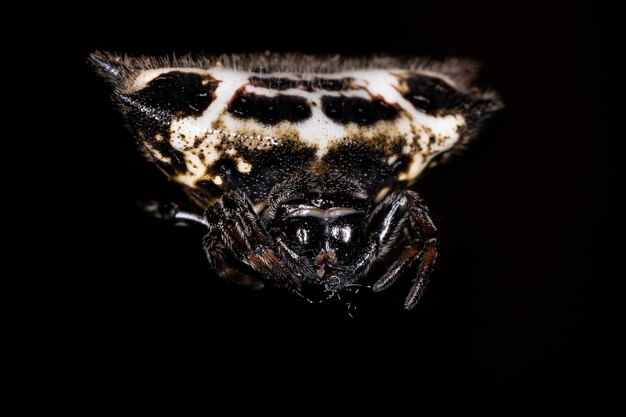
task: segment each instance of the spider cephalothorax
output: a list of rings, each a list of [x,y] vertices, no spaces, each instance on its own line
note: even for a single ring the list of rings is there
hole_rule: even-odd
[[[153,204],[149,210],[161,217],[202,224],[209,230],[203,242],[211,266],[223,278],[258,287],[267,282],[282,286],[311,299],[313,293],[332,295],[357,284],[372,283],[375,292],[387,288],[406,272],[413,282],[404,306],[409,309],[417,304],[437,258],[438,245],[435,227],[421,198],[408,188],[435,157],[444,157],[463,147],[471,139],[480,125],[501,104],[494,93],[483,93],[469,85],[475,66],[454,59],[440,63],[389,58],[354,59],[267,54],[205,58],[132,58],[100,53],[91,55],[91,62],[115,87],[114,97],[143,151],[165,174],[182,185],[199,212],[184,211],[174,204]],[[405,247],[382,276],[368,277],[371,265],[394,247]]]

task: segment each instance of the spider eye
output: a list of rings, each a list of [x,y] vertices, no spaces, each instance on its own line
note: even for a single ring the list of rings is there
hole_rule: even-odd
[[[305,245],[308,243],[309,235],[307,229],[302,228],[298,228],[296,231],[296,238],[299,244]]]
[[[303,217],[293,217],[291,218],[287,218],[281,226],[289,241],[298,246],[303,250],[307,250],[316,245],[316,242],[322,241],[323,231],[323,224],[319,223],[319,219]]]
[[[333,226],[331,229],[331,234],[333,238],[343,243],[349,243],[352,236],[352,229],[348,224],[343,226]]]

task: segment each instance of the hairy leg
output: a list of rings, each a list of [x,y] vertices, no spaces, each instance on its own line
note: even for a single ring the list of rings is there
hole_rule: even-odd
[[[204,248],[211,269],[215,270],[219,277],[228,281],[255,289],[259,289],[263,288],[264,284],[261,280],[253,277],[248,273],[234,266],[238,263],[230,256],[228,256],[227,251],[220,239],[207,239],[205,236],[204,243]],[[157,218],[173,222],[178,225],[201,225],[209,229],[209,224],[203,215],[195,213],[189,210],[185,210],[175,203],[161,203],[154,201],[148,201],[139,204],[145,211]]]
[[[369,221],[368,241],[358,258],[353,271],[351,281],[358,282],[367,275],[373,263],[384,253],[390,249],[395,241],[402,238],[402,233],[408,217],[408,200],[401,192],[394,192],[385,198],[374,210]]]
[[[209,231],[205,237],[204,244],[207,255],[215,258],[214,263],[218,263],[224,257],[215,251],[229,250],[235,257],[270,281],[277,285],[296,290],[297,286],[293,278],[288,272],[283,262],[279,257],[279,252],[276,245],[263,228],[246,197],[240,191],[232,191],[227,193],[216,203],[205,212],[205,219],[208,225]]]
[[[417,304],[423,293],[437,259],[439,245],[435,226],[425,206],[417,193],[410,191],[403,191],[399,193],[407,203],[410,233],[413,238],[409,247],[393,264],[384,275],[371,287],[375,291],[381,291],[391,286],[402,274],[408,270],[417,262],[417,272],[412,281],[412,285],[404,304],[406,310],[412,309]]]

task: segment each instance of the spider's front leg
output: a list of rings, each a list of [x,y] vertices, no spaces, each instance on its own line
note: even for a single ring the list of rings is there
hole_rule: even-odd
[[[404,304],[405,309],[410,310],[418,303],[427,284],[437,259],[439,246],[436,228],[425,206],[417,193],[405,190],[399,193],[401,197],[406,200],[408,212],[408,230],[411,237],[410,247],[404,251],[383,276],[373,285],[372,289],[377,292],[389,287],[417,261],[416,274],[413,279],[411,288]]]
[[[215,270],[218,276],[223,279],[241,285],[255,289],[261,289],[264,285],[262,281],[251,276],[248,272],[233,266],[232,256],[228,256],[227,251],[220,239],[210,239],[205,236],[204,243],[204,248],[211,269]],[[150,200],[148,201],[143,201],[139,204],[142,209],[156,218],[173,222],[177,225],[191,226],[192,225],[200,225],[205,227],[211,229],[204,215],[193,212],[189,209],[183,209],[179,204],[171,202],[164,203]]]
[[[435,227],[429,215],[428,210],[416,192],[404,190],[390,194],[384,201],[380,203],[371,216],[369,240],[357,262],[354,271],[354,282],[358,281],[367,275],[372,264],[384,252],[391,249],[396,241],[401,238],[400,234],[406,230],[410,233],[410,246],[399,257],[381,278],[372,286],[372,290],[378,292],[390,287],[402,274],[408,270],[417,262],[416,274],[413,279],[411,288],[403,306],[408,310],[412,309],[418,302],[424,290],[437,258],[438,252],[438,241]]]
[[[232,267],[226,266],[225,253],[232,253],[235,258],[277,285],[292,289],[296,289],[296,284],[279,256],[276,245],[265,231],[247,198],[240,191],[230,191],[206,211],[204,216],[209,230],[204,239],[204,245],[210,264],[214,269],[228,273],[235,271]]]
[[[195,213],[190,210],[186,210],[177,204],[172,202],[164,203],[152,200],[138,202],[139,207],[146,212],[156,218],[174,222],[177,225],[202,225],[208,228],[208,224],[205,219],[201,214]]]

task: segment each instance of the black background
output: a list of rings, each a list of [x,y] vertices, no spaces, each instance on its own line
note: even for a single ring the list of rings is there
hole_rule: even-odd
[[[434,1],[343,6],[312,2],[283,6],[233,4],[225,9],[174,4],[129,15],[125,10],[103,7],[71,22],[72,33],[62,49],[72,55],[63,68],[75,70],[71,101],[78,104],[77,128],[70,135],[72,146],[62,152],[90,185],[73,193],[86,218],[75,222],[82,264],[93,265],[96,274],[84,269],[72,290],[74,334],[78,342],[72,350],[79,365],[78,381],[96,404],[115,404],[122,399],[138,407],[180,402],[198,402],[209,412],[219,405],[282,408],[292,402],[307,410],[312,404],[331,410],[333,401],[340,406],[410,406],[409,413],[475,412],[521,414],[529,410],[564,410],[601,406],[613,395],[603,376],[610,364],[602,362],[608,342],[599,325],[605,318],[595,312],[594,288],[608,279],[605,270],[604,223],[608,215],[609,178],[614,167],[606,162],[614,146],[605,121],[610,91],[603,50],[612,22],[597,5],[514,2],[489,3]],[[176,198],[183,195],[140,155],[109,100],[110,90],[85,64],[86,55],[95,49],[140,54],[200,52],[283,51],[408,54],[440,58],[448,56],[472,57],[484,64],[479,83],[500,91],[506,106],[464,155],[427,173],[415,187],[429,204],[441,233],[442,250],[439,266],[419,307],[408,313],[400,308],[406,287],[380,295],[362,294],[358,318],[350,319],[339,306],[312,306],[279,291],[253,292],[222,283],[210,274],[200,246],[201,230],[178,228],[147,218],[134,207],[139,198]]]

